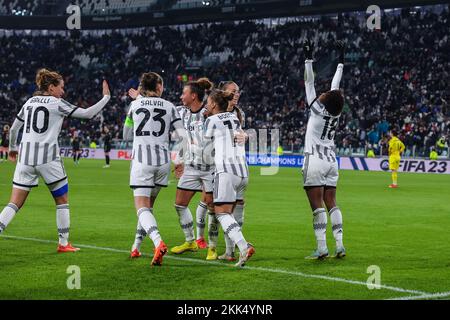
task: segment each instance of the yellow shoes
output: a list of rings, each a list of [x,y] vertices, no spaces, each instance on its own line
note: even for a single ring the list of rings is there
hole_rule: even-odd
[[[206,260],[217,260],[218,256],[216,249],[217,248],[208,248],[208,250]]]
[[[186,242],[179,246],[176,246],[171,249],[171,253],[177,254],[181,254],[187,251],[195,252],[198,250],[198,246],[196,242],[194,241],[190,242]]]

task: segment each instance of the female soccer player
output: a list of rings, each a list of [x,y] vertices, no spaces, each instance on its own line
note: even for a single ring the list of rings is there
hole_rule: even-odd
[[[9,140],[9,131],[10,127],[8,125],[4,125],[2,135],[1,133],[0,142],[0,162],[6,161],[8,160]],[[3,158],[4,156],[4,160]]]
[[[148,235],[152,240],[155,247],[152,265],[162,265],[163,256],[167,253],[167,247],[161,238],[153,212],[153,206],[161,187],[167,187],[170,170],[169,141],[170,129],[172,125],[181,139],[185,139],[186,134],[178,112],[173,104],[161,98],[164,89],[162,76],[152,72],[142,74],[139,87],[139,96],[131,104],[124,127],[123,136],[125,140],[133,140],[133,147],[130,174],[130,186],[133,190],[138,219],[138,232],[136,238],[141,235],[141,239],[136,239],[130,257],[135,258],[141,256],[139,249],[143,236]]]
[[[81,156],[80,141],[78,137],[76,136],[75,135],[72,141],[72,146],[73,160],[76,166],[77,164],[78,166]]]
[[[344,98],[339,88],[339,84],[342,77],[344,56],[344,42],[338,42],[337,47],[340,51],[340,62],[332,81],[331,90],[323,93],[317,98],[314,83],[314,74],[312,66],[313,46],[308,40],[303,47],[306,58],[305,65],[305,82],[306,96],[310,111],[305,140],[305,159],[303,169],[304,188],[313,211],[313,226],[317,242],[317,249],[306,259],[322,259],[328,256],[326,241],[327,215],[323,203],[327,206],[331,221],[333,233],[336,241],[336,248],[335,257],[344,257],[346,253],[342,240],[343,231],[341,210],[336,206],[336,188],[338,180],[338,165],[336,160],[334,139],[336,127],[343,108]]]
[[[405,146],[402,141],[398,138],[398,134],[397,130],[393,129],[390,133],[391,138],[389,141],[389,147],[388,151],[389,155],[389,168],[392,172],[392,184],[389,185],[389,188],[398,188],[398,170],[400,166],[401,154],[405,151]]]
[[[56,214],[59,239],[58,252],[73,252],[80,249],[74,247],[68,242],[70,222],[68,199],[68,181],[60,155],[58,143],[58,138],[64,118],[71,117],[85,119],[91,119],[99,113],[110,99],[110,92],[107,82],[103,80],[103,97],[99,102],[87,109],[79,108],[62,99],[64,92],[64,80],[60,74],[46,69],[40,69],[36,76],[36,84],[39,89],[23,106],[17,116],[10,130],[10,158],[14,161],[19,155],[14,175],[12,193],[9,204],[4,208],[0,215],[0,233],[4,231],[26,200],[31,188],[38,186],[39,176],[43,178],[54,198],[56,206]],[[18,151],[17,142],[18,132],[24,126],[22,140]]]
[[[223,81],[219,83],[218,89],[229,93],[233,95],[233,99],[229,103],[227,111],[235,114],[241,124],[241,128],[245,128],[245,115],[243,111],[237,106],[240,96],[240,89],[238,85],[233,81]],[[218,260],[222,260],[235,261],[235,245],[226,234],[224,236],[226,244],[226,250],[224,254],[218,256]],[[242,229],[244,220],[244,209],[245,203],[244,199],[237,199],[233,214],[236,220]]]
[[[255,252],[254,247],[246,241],[242,233],[241,228],[232,214],[236,205],[237,199],[243,199],[245,190],[248,183],[248,170],[245,153],[245,147],[243,143],[237,143],[235,136],[237,132],[242,131],[240,122],[236,116],[232,113],[227,111],[230,102],[233,98],[233,94],[219,90],[213,90],[209,96],[207,105],[209,116],[205,123],[205,130],[204,139],[206,156],[212,158],[215,166],[214,187],[214,208],[216,216],[224,232],[238,247],[240,251],[240,257],[236,266],[242,267]]]
[[[106,164],[102,167],[105,168],[109,168],[110,166],[110,152],[112,147],[111,146],[111,135],[110,135],[108,127],[105,126],[104,129],[104,134],[103,138],[104,144],[104,148],[105,160]]]
[[[185,242],[181,245],[171,249],[172,253],[180,254],[187,251],[195,251],[199,248],[206,248],[207,244],[203,237],[207,210],[208,206],[211,212],[213,200],[212,194],[213,190],[213,178],[214,168],[212,165],[204,163],[203,151],[203,137],[204,123],[206,119],[204,101],[207,91],[213,88],[213,84],[208,78],[201,78],[196,81],[189,82],[184,86],[181,98],[183,105],[179,109],[181,118],[188,135],[188,148],[187,153],[184,158],[184,163],[176,167],[176,175],[180,177],[177,188],[175,204],[175,208],[179,217],[180,224],[185,236]],[[197,238],[195,242],[194,234],[193,219],[188,206],[196,192],[202,192],[202,200],[199,204],[196,211]],[[216,229],[210,227],[209,232],[210,248],[208,249],[207,260],[212,260],[217,258],[216,247],[218,234]],[[214,216],[210,214],[209,224],[214,223]]]

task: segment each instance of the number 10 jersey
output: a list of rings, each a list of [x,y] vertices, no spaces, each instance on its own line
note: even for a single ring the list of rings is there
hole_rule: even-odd
[[[60,155],[58,141],[58,137],[65,117],[68,117],[78,108],[62,99],[51,96],[34,96],[25,103],[19,112],[16,118],[24,123],[22,139],[19,149],[19,163],[26,165],[35,166],[45,164],[55,160],[60,160]]]

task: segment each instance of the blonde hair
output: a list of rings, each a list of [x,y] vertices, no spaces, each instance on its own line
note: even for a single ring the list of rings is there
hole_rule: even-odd
[[[50,85],[58,86],[61,80],[63,80],[62,76],[58,73],[53,71],[51,71],[45,68],[44,68],[37,70],[36,79],[36,84],[38,88],[38,91],[34,94],[41,94],[46,91],[47,91]]]

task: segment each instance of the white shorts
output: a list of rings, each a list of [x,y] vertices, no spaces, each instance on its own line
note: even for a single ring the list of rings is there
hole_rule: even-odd
[[[246,188],[248,184],[248,177],[240,177],[230,173],[223,172],[215,175],[214,180],[214,204],[227,203],[234,203],[239,200],[243,200]]]
[[[213,188],[214,170],[210,171],[203,171],[193,168],[189,165],[185,165],[183,174],[179,180],[177,188],[183,190],[193,191],[200,192],[204,191],[207,193],[213,193]]]
[[[34,187],[37,187],[39,182],[39,175],[43,178],[47,186],[58,184],[62,182],[67,180],[67,177],[62,160],[58,159],[41,165],[31,166],[17,163],[16,168],[14,174],[13,183],[14,187],[25,190],[29,190]]]
[[[330,162],[325,159],[321,159],[314,155],[306,154],[304,159],[304,163],[302,171],[303,173],[303,181],[304,187],[315,187],[321,186],[337,187],[338,177],[339,179],[338,164],[336,161]]]
[[[130,167],[130,187],[134,189],[137,188],[154,188],[155,186],[164,187],[168,187],[168,182],[170,171],[170,162],[166,164],[159,166],[150,166],[146,164],[140,163],[132,159]]]

